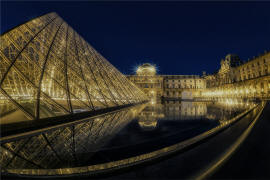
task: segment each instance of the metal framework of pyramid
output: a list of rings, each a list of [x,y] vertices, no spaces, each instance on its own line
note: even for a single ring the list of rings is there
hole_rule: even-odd
[[[62,19],[55,13],[51,13],[34,19],[11,30],[1,35],[0,74],[0,118],[3,123],[9,123],[9,121],[24,119],[39,119],[95,110],[123,105],[134,104],[145,101],[147,98],[145,94],[122,74],[92,47]]]

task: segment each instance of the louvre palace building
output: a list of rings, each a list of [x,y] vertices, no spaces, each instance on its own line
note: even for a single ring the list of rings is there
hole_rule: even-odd
[[[146,63],[138,67],[135,75],[128,75],[127,77],[140,88],[150,97],[152,97],[152,101],[160,100],[160,97],[169,100],[177,100],[219,98],[231,98],[235,97],[244,98],[270,98],[270,51],[265,51],[264,53],[245,62],[240,59],[238,55],[232,54],[228,54],[225,58],[220,61],[220,67],[218,71],[212,74],[206,74],[204,71],[202,76],[198,75],[157,75],[155,66],[148,63]]]
[[[222,59],[220,64],[221,64],[219,71],[213,74],[208,75],[204,74],[203,77],[206,83],[206,88],[201,95],[202,98],[222,98],[220,97],[229,98],[249,98],[270,99],[270,51],[265,51],[264,53],[258,56],[244,62],[236,55],[230,54],[225,57],[225,59]]]
[[[199,95],[203,89],[205,89],[206,84],[205,79],[197,75],[157,75],[155,66],[148,63],[146,63],[140,66],[139,66],[136,72],[136,75],[128,75],[127,77],[146,93],[150,97],[157,97],[158,100],[161,96],[167,99],[177,99],[181,98],[186,99],[190,99],[194,96],[191,95]]]

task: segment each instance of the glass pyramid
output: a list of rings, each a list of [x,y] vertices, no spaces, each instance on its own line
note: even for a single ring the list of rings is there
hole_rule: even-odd
[[[145,101],[147,98],[145,94],[122,74],[90,45],[62,19],[55,13],[50,13],[27,22],[1,35],[0,68],[0,116],[1,124],[4,124],[21,121],[39,119],[89,111],[94,111],[100,109],[130,104],[134,104]]]

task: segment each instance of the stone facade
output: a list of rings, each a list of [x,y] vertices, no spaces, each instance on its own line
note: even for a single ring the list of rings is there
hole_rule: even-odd
[[[205,79],[197,75],[157,75],[155,68],[153,65],[147,63],[140,66],[137,70],[136,75],[127,75],[128,79],[130,80],[145,92],[149,97],[155,101],[154,99],[159,99],[162,97],[168,99],[191,99],[196,96],[200,95],[203,89],[205,89]]]
[[[168,98],[174,98],[187,99],[191,99],[196,96],[200,95],[201,92],[204,88],[205,90],[205,79],[197,75],[162,75],[163,79],[163,85],[164,83],[163,90],[163,97]]]
[[[130,80],[141,89],[149,96],[147,97],[162,97],[163,95],[163,77],[158,75],[145,76],[135,75],[129,75],[126,77]]]
[[[212,98],[220,98],[224,97],[235,98],[263,98],[270,99],[270,51],[266,52],[259,56],[245,62],[241,61],[237,55],[227,55],[225,60],[221,60],[221,65],[220,70],[216,73],[204,76],[206,83],[206,88],[202,95],[203,98],[207,97]]]

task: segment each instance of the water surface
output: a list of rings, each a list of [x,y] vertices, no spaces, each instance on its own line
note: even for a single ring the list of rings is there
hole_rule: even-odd
[[[53,131],[29,137],[6,143],[1,145],[0,163],[3,170],[8,169],[49,169],[71,167],[86,166],[119,160],[151,152],[183,141],[193,137],[213,128],[251,107],[254,104],[241,101],[223,100],[225,101],[213,102],[170,101],[166,101],[162,103],[141,105],[123,110],[96,118],[83,123],[57,129]]]

